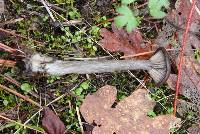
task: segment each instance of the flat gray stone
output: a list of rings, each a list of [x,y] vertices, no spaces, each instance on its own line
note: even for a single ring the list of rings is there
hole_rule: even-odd
[[[0,0],[0,14],[4,13],[4,0]]]

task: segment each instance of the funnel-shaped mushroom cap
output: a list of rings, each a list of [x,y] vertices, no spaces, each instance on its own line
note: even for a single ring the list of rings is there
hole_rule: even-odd
[[[152,77],[155,82],[157,86],[159,86],[165,82],[168,78],[170,74],[171,70],[170,59],[169,61],[169,56],[165,48],[161,47],[157,49],[155,53],[150,59],[150,61],[151,61],[153,65],[152,64],[152,69],[149,70],[149,73],[151,77]]]

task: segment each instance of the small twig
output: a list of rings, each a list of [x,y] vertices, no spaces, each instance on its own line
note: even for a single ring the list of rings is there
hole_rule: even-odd
[[[84,134],[83,125],[81,119],[79,108],[76,106],[76,110],[77,114],[80,127],[82,134]]]
[[[143,7],[147,5],[149,3],[147,2],[144,3],[135,7],[135,9],[138,9]]]
[[[9,76],[0,74],[0,76],[1,76],[8,81],[14,84],[19,87],[20,87],[20,83],[16,81],[16,80]]]
[[[69,26],[73,25],[82,24],[82,20],[69,20],[71,21],[67,21],[60,23],[64,26]]]
[[[122,56],[121,55],[120,59],[128,58],[132,58],[136,57],[141,56],[152,54],[156,51],[148,51],[150,52],[145,52],[132,55]],[[180,50],[172,49],[166,49],[166,51],[178,51]],[[195,49],[189,49],[192,50],[197,50]]]
[[[82,61],[95,60],[102,60],[112,58],[109,56],[104,56],[102,57],[87,58],[83,58],[69,57],[66,58],[64,57],[63,56],[64,60],[78,60]]]
[[[23,39],[30,40],[40,45],[41,46],[43,46],[44,43],[31,39],[21,35],[19,35],[13,32],[11,32],[7,30],[0,28],[0,32],[3,32],[7,34],[12,35],[16,37],[22,38]]]
[[[38,107],[42,108],[42,106],[28,97],[21,94],[17,92],[12,89],[9,88],[5,86],[0,84],[0,88],[5,90],[13,94],[14,94],[19,97],[29,102],[34,105],[38,106]]]
[[[4,43],[0,43],[0,49],[2,49],[7,52],[12,53],[16,52],[17,50],[12,48],[8,46],[3,44]]]
[[[195,5],[195,8],[198,14],[199,15],[200,15],[200,11],[198,7]],[[192,4],[192,0],[190,0],[191,5]]]
[[[15,66],[16,62],[15,61],[7,60],[0,59],[0,66],[12,67]]]
[[[5,25],[11,24],[24,20],[24,18],[18,18],[16,19],[12,20],[14,19],[10,20],[0,23],[0,27],[4,26]]]
[[[143,80],[143,82],[144,84],[148,82],[149,81],[149,77],[146,73]],[[135,89],[135,90],[143,88],[143,85],[140,83]]]
[[[114,21],[114,18],[110,18],[110,19],[105,20],[100,23],[96,25],[97,27],[106,23]]]
[[[66,12],[66,10],[62,8],[59,8],[61,7],[54,5],[56,4],[52,4],[48,2],[45,3],[50,7],[54,8],[56,10],[63,11],[61,12]]]
[[[43,4],[47,11],[49,15],[53,21],[54,23],[56,20],[53,15],[48,6],[44,0],[39,0],[39,2],[41,2]]]
[[[120,59],[127,58],[132,58],[136,57],[141,56],[152,54],[156,51],[148,51],[150,52],[145,52],[132,55],[122,56],[121,55]],[[175,49],[165,49],[168,51],[173,51]]]
[[[152,54],[156,51],[148,51],[150,52],[145,52],[132,55],[122,56],[121,55],[120,59],[128,58],[132,58],[136,57],[141,56]]]
[[[21,123],[8,118],[4,116],[0,115],[0,119],[1,118],[5,120],[19,125],[19,126],[23,126],[24,128],[28,128],[32,130],[34,130],[41,133],[43,133],[45,132],[37,129],[35,129],[35,128],[28,125],[25,125]]]

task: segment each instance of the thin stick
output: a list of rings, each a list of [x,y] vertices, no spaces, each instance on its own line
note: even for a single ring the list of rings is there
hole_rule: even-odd
[[[53,15],[48,6],[44,0],[39,0],[44,6],[46,9],[52,20],[55,22],[56,20]]]
[[[149,52],[145,52],[132,55],[122,56],[121,55],[120,59],[128,58],[132,58],[146,55],[152,54],[156,51],[147,51]],[[174,49],[166,49],[166,51],[177,51]],[[195,49],[189,49],[192,50],[197,50]],[[179,51],[179,50],[178,49],[178,51]]]
[[[62,8],[61,9],[58,5],[57,7],[56,4],[54,4],[48,3],[46,0],[46,4],[50,7],[55,9],[56,10],[63,11],[61,12],[66,12],[66,10]]]
[[[134,9],[138,9],[143,7],[147,5],[149,3],[147,2],[146,2],[142,4],[135,7],[137,8]]]
[[[14,94],[19,97],[31,103],[32,104],[37,106],[41,108],[42,106],[28,97],[21,94],[17,92],[12,89],[9,88],[5,86],[0,84],[0,88],[5,90],[13,94]]]
[[[96,25],[97,27],[106,23],[114,21],[114,18],[110,18],[110,19],[105,20],[100,23]]]
[[[76,110],[77,114],[80,127],[82,134],[84,134],[83,125],[81,119],[79,108],[76,106]]]
[[[7,30],[0,28],[0,31],[10,35],[12,35],[16,37],[22,38],[23,39],[30,40],[36,43],[41,46],[43,46],[44,43],[31,39],[21,35],[19,35],[13,32],[11,32]]]
[[[1,118],[7,121],[18,124],[19,125],[25,127],[23,128],[28,128],[36,131],[42,133],[43,133],[45,132],[37,129],[35,129],[35,128],[28,125],[25,125],[21,123],[8,118],[1,115],[0,114],[0,118]]]
[[[10,47],[2,43],[0,43],[0,48],[7,52],[8,52],[12,53],[17,51],[17,50]]]
[[[8,67],[12,67],[15,66],[16,62],[15,61],[7,60],[0,59],[0,66],[4,65],[4,66]]]
[[[4,75],[0,74],[0,76],[1,76],[6,80],[14,84],[19,87],[20,87],[21,84],[10,76],[6,75]]]
[[[195,8],[198,14],[199,15],[200,15],[200,11],[198,7],[195,5]],[[192,0],[190,0],[191,5],[192,4]]]
[[[14,19],[10,20],[0,23],[0,27],[4,26],[5,25],[11,24],[22,21],[23,20],[25,19],[23,18],[16,18],[18,19]]]
[[[150,52],[145,52],[132,55],[122,56],[121,55],[120,59],[128,58],[132,58],[140,56],[149,55],[147,54],[152,54],[156,51],[148,51]]]
[[[145,52],[132,55],[122,56],[121,55],[120,59],[127,58],[132,58],[140,56],[149,55],[147,54],[152,54],[156,51],[148,51],[150,52]],[[176,49],[166,49],[166,51],[174,51]]]
[[[176,115],[177,105],[177,101],[180,88],[180,83],[181,79],[182,71],[183,58],[185,50],[187,40],[187,36],[189,31],[189,29],[191,22],[192,16],[195,8],[196,2],[196,0],[193,0],[193,3],[189,14],[187,20],[186,28],[184,29],[186,29],[183,35],[182,45],[180,55],[178,69],[178,73],[176,85],[176,90],[174,102],[174,115]]]

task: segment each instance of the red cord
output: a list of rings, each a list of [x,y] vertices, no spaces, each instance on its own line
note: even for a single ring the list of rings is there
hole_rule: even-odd
[[[177,103],[178,96],[180,88],[180,83],[182,72],[183,57],[185,49],[187,38],[188,33],[191,22],[191,17],[192,19],[193,12],[195,8],[196,0],[193,0],[191,9],[188,17],[187,20],[186,28],[184,29],[186,29],[183,35],[182,45],[180,55],[178,69],[178,74],[176,86],[176,90],[174,104],[174,115],[176,115]]]

